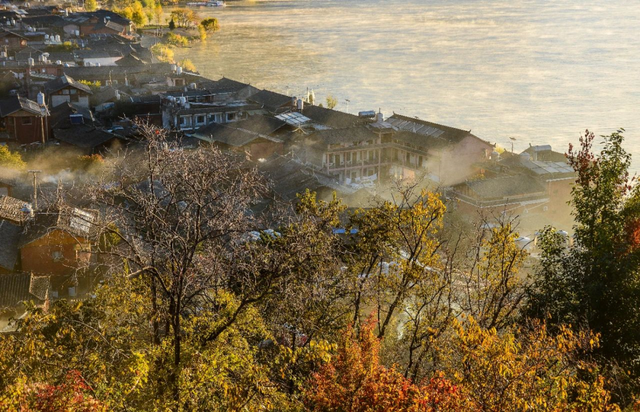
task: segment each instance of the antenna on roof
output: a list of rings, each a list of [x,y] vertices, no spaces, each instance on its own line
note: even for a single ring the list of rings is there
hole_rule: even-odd
[[[36,211],[38,207],[37,204],[37,175],[43,171],[39,170],[28,170],[28,173],[31,173],[33,176],[33,206]]]

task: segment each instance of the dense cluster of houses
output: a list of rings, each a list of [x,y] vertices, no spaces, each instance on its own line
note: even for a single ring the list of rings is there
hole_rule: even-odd
[[[212,80],[173,64],[158,62],[140,42],[132,22],[110,11],[72,13],[53,7],[0,11],[0,144],[15,150],[28,151],[54,145],[86,154],[102,153],[119,145],[141,144],[130,119],[141,118],[180,135],[186,148],[206,143],[244,154],[274,181],[274,191],[284,200],[295,200],[295,194],[310,188],[323,197],[335,192],[349,203],[370,195],[381,195],[381,186],[399,180],[429,183],[443,190],[453,207],[468,215],[513,213],[545,219],[549,223],[564,224],[570,214],[566,204],[574,175],[563,155],[546,146],[533,146],[520,154],[495,152],[495,146],[467,131],[395,113],[387,117],[374,111],[350,114],[314,105],[312,99],[285,95],[226,78]],[[88,286],[81,275],[97,261],[93,251],[92,222],[99,218],[96,212],[76,205],[60,204],[44,209],[35,207],[32,194],[17,183],[0,175],[0,308],[24,300],[74,296]]]

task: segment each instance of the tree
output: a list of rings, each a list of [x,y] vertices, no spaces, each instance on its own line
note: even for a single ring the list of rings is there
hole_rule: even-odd
[[[416,195],[412,187],[397,193],[398,199],[396,203],[387,202],[366,211],[358,211],[349,221],[357,230],[350,256],[354,260],[348,261],[357,285],[353,295],[354,321],[357,325],[360,320],[363,309],[370,304],[374,304],[377,319],[378,337],[383,338],[394,322],[395,317],[423,286],[431,285],[440,268],[440,258],[437,253],[440,243],[434,235],[441,229],[445,208],[438,195],[424,190]]]
[[[605,381],[594,362],[583,361],[584,355],[598,346],[598,337],[589,332],[575,332],[567,327],[560,327],[557,334],[549,333],[545,324],[533,321],[526,329],[509,329],[499,334],[495,328],[490,329],[482,328],[471,316],[456,323],[456,333],[452,340],[451,351],[445,364],[445,376],[450,376],[453,382],[459,385],[464,397],[475,407],[471,410],[484,411],[509,410],[620,411],[619,407],[611,402],[611,396],[605,388]]]
[[[197,72],[197,70],[195,66],[191,60],[189,59],[184,59],[178,64],[185,70],[191,72]]]
[[[568,246],[566,240],[552,229],[547,229],[542,239],[542,259],[530,296],[529,314],[541,317],[550,314],[555,323],[569,322],[591,328],[601,335],[601,346],[597,352],[610,364],[619,363],[624,370],[631,371],[631,378],[640,378],[640,370],[636,361],[640,355],[640,318],[636,310],[640,303],[640,251],[634,242],[640,217],[640,188],[628,174],[631,158],[623,148],[623,129],[608,136],[603,136],[603,147],[599,154],[593,152],[594,134],[588,131],[580,139],[580,146],[577,150],[570,146],[567,157],[577,174],[576,183],[573,188],[571,204],[575,207],[574,246]]]
[[[162,5],[158,3],[153,9],[153,13],[155,17],[156,21],[156,24],[160,25],[162,24],[164,20],[164,16],[163,12]],[[174,29],[175,27],[175,22],[174,24]]]
[[[373,331],[375,324],[368,320],[357,335],[350,327],[340,340],[336,355],[315,374],[305,388],[304,397],[307,409],[311,411],[346,411],[350,412],[381,411],[421,411],[428,412],[442,410],[473,410],[471,405],[461,395],[460,389],[438,374],[429,381],[419,385],[404,377],[393,368],[387,368],[381,365],[379,357],[380,343]]]
[[[160,61],[172,63],[174,62],[174,51],[170,47],[162,43],[158,43],[150,48],[152,52]]]
[[[467,251],[465,261],[470,263],[461,267],[460,281],[463,285],[462,298],[458,301],[460,307],[465,314],[473,316],[476,322],[484,328],[489,329],[495,328],[500,330],[512,324],[514,320],[519,314],[519,310],[525,295],[525,284],[523,278],[519,273],[528,253],[514,242],[519,236],[513,229],[511,223],[503,221],[499,222],[498,226],[489,230],[478,228],[476,232],[478,236],[474,246]]]
[[[182,8],[179,8],[172,10],[170,15],[172,20],[175,20],[176,24],[180,27],[187,27],[191,25],[197,25],[199,21],[199,17],[192,9]]]
[[[149,20],[147,15],[142,5],[139,1],[133,2],[132,8],[131,19],[137,26],[141,28],[148,24]]]
[[[200,25],[208,32],[213,32],[219,30],[219,23],[217,19],[215,18],[206,18],[201,21]]]
[[[338,104],[338,100],[333,96],[332,95],[328,95],[326,98],[326,107],[330,109],[334,109]]]
[[[184,47],[188,46],[189,42],[187,38],[183,36],[178,34],[174,34],[173,32],[169,32],[166,37],[167,41],[170,45],[180,47]]]
[[[97,4],[97,0],[85,0],[84,5],[85,10],[90,12],[96,10],[98,5]]]
[[[198,27],[199,37],[201,41],[205,41],[207,37],[207,32],[205,28],[201,25],[198,25]]]
[[[174,18],[172,17],[169,23],[169,29],[173,31],[176,27]]]
[[[3,167],[13,169],[23,169],[26,167],[26,163],[23,161],[22,157],[18,152],[14,152],[10,151],[8,147],[4,145],[0,145],[0,167]]]
[[[264,182],[254,169],[243,164],[239,159],[211,147],[188,151],[167,140],[165,130],[141,123],[138,129],[147,141],[145,151],[138,159],[117,158],[108,181],[119,183],[109,185],[99,184],[92,193],[92,198],[109,211],[103,226],[105,233],[120,237],[120,245],[109,253],[127,264],[115,270],[128,269],[130,277],[141,277],[148,284],[153,330],[153,342],[171,347],[166,383],[176,408],[189,400],[181,398],[181,377],[185,360],[183,343],[189,341],[192,348],[205,348],[213,344],[254,305],[270,293],[282,273],[263,266],[264,245],[242,240],[257,224],[255,215],[249,211],[265,188]],[[191,338],[187,331],[196,328],[198,333]]]

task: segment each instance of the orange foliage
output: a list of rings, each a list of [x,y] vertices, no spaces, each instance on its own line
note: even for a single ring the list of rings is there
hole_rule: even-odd
[[[631,251],[638,249],[640,246],[640,219],[635,219],[627,225],[626,229],[629,248]]]
[[[305,404],[310,411],[346,411],[350,412],[379,411],[391,412],[396,411],[420,412],[466,410],[470,409],[462,397],[458,388],[440,374],[419,386],[403,376],[394,368],[387,368],[381,365],[379,357],[380,342],[373,334],[374,324],[370,320],[363,327],[358,337],[353,331],[350,327],[339,344],[337,355],[317,373],[312,376],[305,391]]]

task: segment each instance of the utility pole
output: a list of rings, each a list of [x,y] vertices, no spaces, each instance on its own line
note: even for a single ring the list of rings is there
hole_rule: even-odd
[[[514,137],[509,137],[509,138],[511,141],[512,155],[514,152],[514,143],[512,142],[516,141],[516,138]]]
[[[40,170],[29,170],[27,171],[33,175],[33,191],[34,189],[33,196],[33,206],[34,210],[37,210],[37,175],[43,171]]]

